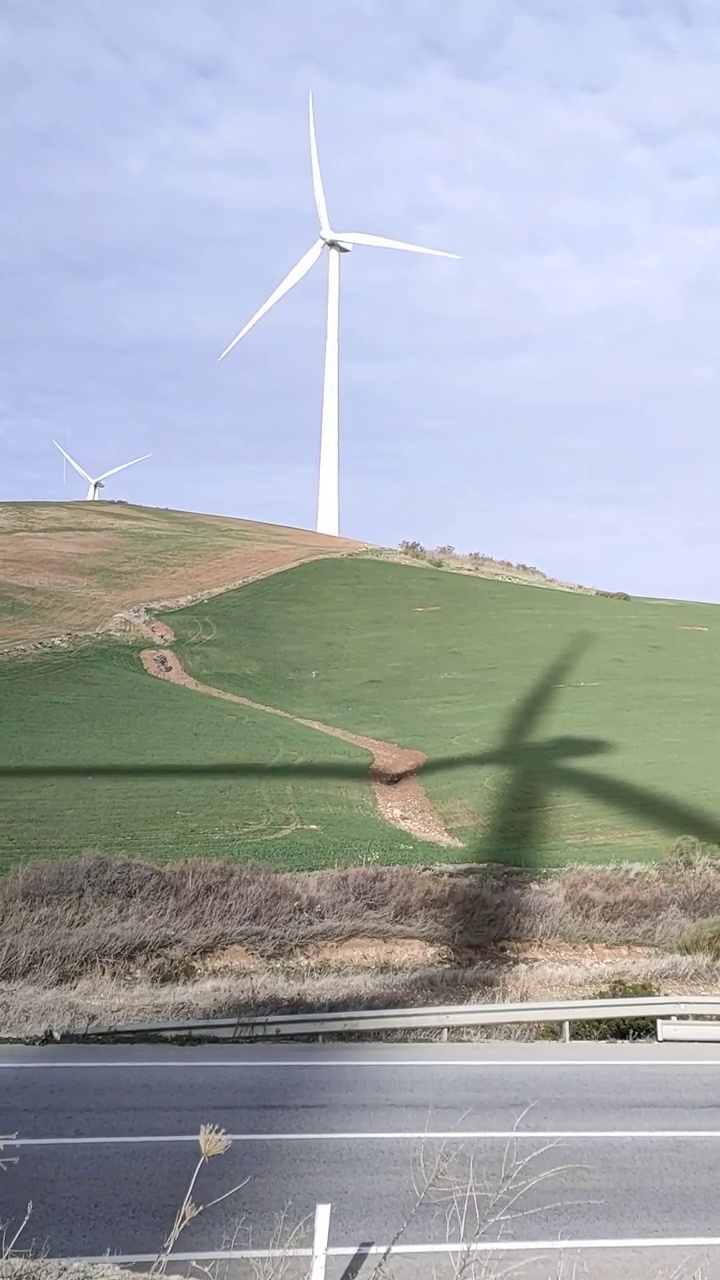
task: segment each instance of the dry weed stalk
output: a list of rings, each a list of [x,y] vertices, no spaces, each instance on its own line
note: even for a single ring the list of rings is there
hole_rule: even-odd
[[[312,1215],[293,1225],[290,1217],[292,1205],[288,1204],[275,1217],[273,1229],[267,1244],[268,1249],[278,1256],[247,1259],[250,1274],[254,1280],[284,1280],[296,1259],[294,1252],[308,1243],[312,1237]],[[240,1246],[249,1250],[252,1246],[252,1227],[242,1218],[224,1231],[220,1251],[227,1256],[207,1264],[192,1262],[191,1267],[209,1280],[230,1280],[231,1268],[237,1265],[231,1254]]]
[[[19,1226],[13,1235],[8,1240],[7,1233],[9,1227],[4,1227],[2,1233],[2,1242],[0,1245],[0,1260],[4,1262],[11,1258],[13,1254],[18,1241],[25,1229],[31,1217],[33,1208],[32,1201],[29,1201],[26,1207],[25,1214]]]
[[[26,1207],[25,1214],[19,1226],[11,1237],[9,1234],[11,1223],[3,1223],[0,1227],[0,1264],[7,1264],[13,1257],[15,1248],[30,1219],[32,1212],[32,1201],[29,1201]],[[8,1167],[17,1163],[18,1157],[7,1157],[2,1154],[7,1143],[11,1143],[17,1138],[17,1134],[0,1136],[0,1170],[7,1171]]]
[[[658,1280],[710,1280],[709,1276],[700,1268],[693,1270],[691,1275],[685,1271],[686,1261],[681,1263],[671,1271],[669,1270],[663,1273],[663,1275],[658,1277]]]
[[[286,1257],[267,1259],[252,1259],[250,1264],[253,1280],[283,1280],[291,1269],[294,1259],[290,1251],[301,1248],[312,1239],[313,1216],[306,1217],[292,1228],[289,1224],[290,1205],[286,1205],[282,1212],[277,1215],[269,1243],[269,1249],[286,1251]]]
[[[150,1275],[155,1276],[164,1275],[171,1252],[179,1236],[189,1223],[205,1211],[233,1195],[248,1183],[249,1177],[226,1192],[203,1205],[197,1205],[192,1198],[195,1186],[201,1169],[214,1157],[226,1153],[231,1145],[231,1141],[223,1130],[214,1125],[202,1124],[200,1130],[198,1139],[201,1154],[189,1183],[184,1199],[177,1213],[172,1227],[164,1243],[163,1248],[153,1264]]]
[[[389,1278],[392,1253],[423,1204],[432,1203],[441,1210],[444,1239],[455,1251],[445,1255],[445,1276],[450,1275],[453,1280],[495,1280],[520,1274],[528,1260],[504,1264],[501,1258],[480,1252],[478,1246],[485,1240],[501,1241],[511,1223],[569,1202],[543,1203],[534,1207],[522,1203],[540,1186],[582,1166],[556,1163],[550,1168],[537,1168],[538,1163],[558,1146],[557,1142],[543,1143],[525,1156],[518,1151],[518,1138],[512,1137],[505,1146],[499,1170],[494,1175],[464,1142],[454,1147],[446,1140],[429,1159],[426,1142],[422,1144],[413,1178],[415,1197],[412,1207],[368,1279]],[[527,1107],[513,1125],[516,1132],[531,1108]]]

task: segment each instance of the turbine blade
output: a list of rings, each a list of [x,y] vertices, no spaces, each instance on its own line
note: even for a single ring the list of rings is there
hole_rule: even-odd
[[[380,236],[365,233],[347,232],[333,232],[333,238],[341,242],[345,241],[353,245],[375,247],[381,247],[407,251],[459,260],[460,255],[395,240]]]
[[[266,301],[222,353],[218,360],[223,359],[260,319],[296,284],[307,274],[320,257],[324,246],[324,240],[318,239],[307,252],[291,270]]]
[[[89,483],[93,483],[92,477],[67,453],[57,441],[53,440],[53,443],[63,456],[81,477],[88,481]]]
[[[310,143],[313,186],[315,201],[320,223],[321,236],[326,237],[331,234],[326,201],[323,187],[319,162],[314,117],[312,91],[309,95],[309,119]]]
[[[148,454],[109,470],[97,477],[97,481],[101,481],[141,461],[151,457],[152,455]]]

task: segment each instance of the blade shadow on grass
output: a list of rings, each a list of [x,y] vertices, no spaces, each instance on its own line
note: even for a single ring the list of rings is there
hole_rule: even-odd
[[[467,861],[514,873],[521,868],[529,873],[540,868],[551,827],[552,799],[558,793],[578,794],[647,823],[667,836],[693,836],[703,842],[720,844],[720,818],[692,805],[606,774],[599,775],[579,766],[581,760],[613,752],[615,746],[605,739],[569,735],[538,739],[532,737],[557,698],[567,675],[591,642],[587,635],[580,635],[571,640],[557,659],[540,675],[509,716],[496,750],[430,759],[418,771],[418,779],[471,766],[481,770],[494,767],[506,773],[490,812],[473,837]],[[222,762],[211,764],[154,763],[142,764],[73,764],[19,765],[0,768],[0,780],[57,779],[199,779],[271,778],[368,781],[368,767],[358,762],[298,762],[294,763]],[[477,910],[471,902],[459,903],[456,927],[450,927],[448,942],[481,945],[488,914],[478,895]],[[508,929],[512,914],[515,937],[522,909],[517,896],[509,891],[504,898]],[[504,933],[503,910],[496,912],[492,931],[496,939]],[[518,879],[509,874],[508,885]]]
[[[587,647],[588,637],[580,634],[536,682],[509,717],[498,751],[482,763],[499,765],[509,771],[493,807],[490,823],[480,835],[476,856],[477,861],[506,863],[514,861],[525,866],[532,865],[541,849],[549,828],[548,798],[548,778],[554,753],[550,743],[540,748],[527,741],[555,699],[564,677]],[[582,755],[604,750],[607,744],[577,741],[570,750],[571,755]]]
[[[720,818],[696,807],[670,798],[651,788],[643,788],[608,775],[598,775],[573,766],[575,760],[614,752],[615,746],[605,739],[565,735],[539,740],[528,739],[557,696],[564,678],[591,642],[585,633],[573,638],[561,655],[542,674],[509,717],[496,750],[430,759],[416,772],[420,780],[426,776],[469,767],[500,767],[508,772],[487,824],[478,832],[475,861],[513,862],[517,867],[536,865],[546,831],[550,795],[559,791],[578,793],[651,823],[663,834],[694,836],[702,841],[720,844]],[[207,764],[159,763],[121,764],[50,764],[1,766],[0,780],[57,779],[160,779],[298,778],[345,781],[367,781],[370,773],[364,764],[338,761],[273,763],[227,761]]]

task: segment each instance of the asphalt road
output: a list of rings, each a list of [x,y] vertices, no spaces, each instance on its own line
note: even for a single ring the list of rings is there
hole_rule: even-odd
[[[339,1046],[7,1049],[0,1053],[0,1133],[18,1133],[17,1163],[0,1177],[0,1219],[20,1219],[29,1199],[34,1209],[25,1241],[33,1239],[55,1257],[153,1257],[173,1221],[199,1154],[196,1135],[202,1122],[220,1125],[234,1138],[232,1148],[203,1169],[193,1197],[202,1205],[247,1178],[242,1190],[190,1223],[177,1248],[193,1254],[249,1245],[246,1225],[252,1224],[252,1248],[271,1244],[276,1216],[290,1204],[288,1223],[312,1216],[316,1202],[332,1203],[330,1246],[354,1248],[362,1242],[387,1243],[413,1208],[420,1154],[430,1166],[441,1148],[452,1161],[455,1188],[466,1187],[472,1158],[474,1184],[507,1205],[502,1176],[530,1182],[502,1225],[489,1226],[485,1239],[530,1246],[513,1259],[538,1254],[544,1241],[596,1241],[602,1259],[612,1243],[656,1239],[670,1262],[714,1246],[720,1275],[720,1046],[496,1045],[479,1046]],[[438,1204],[439,1185],[413,1215],[402,1238],[405,1245],[444,1240],[448,1200]],[[611,1274],[638,1276],[648,1249],[620,1250]],[[343,1275],[347,1258],[331,1274]]]

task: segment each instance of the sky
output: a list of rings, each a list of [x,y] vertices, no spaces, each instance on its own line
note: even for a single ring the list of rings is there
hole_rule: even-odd
[[[720,297],[720,4],[713,0],[179,0],[2,0],[0,7],[0,120],[3,190],[0,206],[0,499],[81,499],[85,487],[51,445],[55,436],[93,475],[149,451],[153,457],[108,482],[107,497],[313,528],[316,514],[327,257],[220,364],[217,356],[318,234],[309,162],[307,95],[314,94],[319,153],[332,223],[457,252],[460,262],[358,247],[341,264],[341,533],[387,546],[408,538],[533,564],[557,577],[636,594],[720,601],[720,410],[718,364]]]

